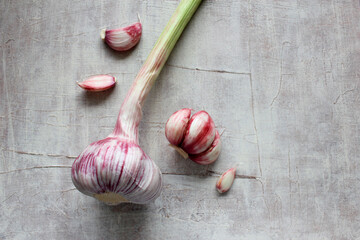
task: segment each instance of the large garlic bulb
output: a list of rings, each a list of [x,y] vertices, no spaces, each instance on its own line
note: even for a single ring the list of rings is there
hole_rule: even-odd
[[[110,205],[115,205],[124,202],[130,202],[144,204],[158,197],[161,191],[162,182],[161,179],[161,173],[159,169],[155,164],[143,151],[137,144],[127,142],[115,137],[110,137],[90,144],[80,155],[75,161],[72,167],[72,179],[74,184],[78,190],[87,195],[92,196]]]

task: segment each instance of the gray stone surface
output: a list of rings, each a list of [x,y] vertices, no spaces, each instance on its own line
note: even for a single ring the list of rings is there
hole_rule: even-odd
[[[76,191],[70,179],[70,167],[75,158],[89,143],[107,136],[113,128],[120,105],[130,85],[178,3],[174,0],[120,1],[40,1],[36,0],[22,1],[0,0],[0,138],[0,239],[291,239],[359,239],[360,233],[359,191],[360,107],[359,92],[360,70],[360,2],[356,0],[307,0],[301,1],[279,0],[205,0],[182,36],[163,71],[148,97],[140,130],[142,147],[156,162],[164,174],[164,188],[160,197],[152,204],[144,206],[126,204],[110,208]],[[164,134],[164,125],[170,114],[183,107],[209,111],[222,134],[223,150],[218,161],[209,167],[199,166],[183,159],[168,147]],[[137,12],[141,15],[143,23],[143,36],[138,46],[132,51],[125,53],[115,53],[101,42],[99,32],[104,27],[124,26],[135,21]],[[74,83],[87,76],[100,73],[111,73],[117,77],[118,83],[115,89],[103,93],[87,94]],[[229,193],[220,197],[214,189],[218,174],[235,165],[238,169],[238,177]]]

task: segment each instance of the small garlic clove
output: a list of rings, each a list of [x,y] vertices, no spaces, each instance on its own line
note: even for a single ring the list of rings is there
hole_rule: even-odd
[[[130,49],[136,45],[139,41],[141,37],[142,33],[142,24],[139,22],[133,24],[123,28],[107,30],[108,29],[103,29],[101,32],[101,37],[108,45],[108,46],[114,50],[119,51],[125,51]]]
[[[216,189],[221,193],[227,192],[231,187],[235,178],[236,170],[235,168],[231,168],[221,175],[219,179],[216,184]]]
[[[219,133],[216,131],[215,139],[214,140],[209,149],[208,148],[205,152],[199,153],[201,154],[189,155],[189,157],[190,159],[195,162],[202,165],[207,165],[212,163],[215,162],[218,158],[220,154],[222,145],[221,142]]]
[[[210,147],[214,140],[216,131],[214,123],[212,119],[208,113],[204,111],[199,111],[191,117],[185,135],[183,142],[181,146],[187,154],[198,154],[205,151]]]
[[[81,82],[77,82],[78,85],[82,88],[86,90],[95,92],[99,91],[103,91],[113,87],[116,83],[116,78],[110,75],[97,75],[88,78],[85,80]]]
[[[191,109],[187,108],[186,108],[179,110],[171,115],[166,124],[165,129],[165,133],[166,137],[171,144],[177,146],[181,143],[184,137],[191,113]]]

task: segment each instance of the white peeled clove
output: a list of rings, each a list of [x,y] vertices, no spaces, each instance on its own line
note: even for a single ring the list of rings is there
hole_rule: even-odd
[[[214,140],[216,131],[214,123],[212,119],[208,113],[204,111],[199,111],[191,117],[185,135],[183,142],[181,146],[187,154],[198,154],[205,151],[210,147]]]
[[[130,49],[136,45],[139,41],[141,37],[142,33],[142,26],[141,22],[138,22],[123,28],[107,30],[108,29],[103,29],[101,32],[101,38],[106,42],[109,47],[117,51],[125,51]]]
[[[88,78],[81,82],[77,82],[78,85],[82,88],[89,91],[93,91],[95,92],[99,91],[103,91],[113,87],[116,83],[116,78],[110,75],[97,75]]]
[[[166,137],[171,144],[176,146],[180,144],[183,140],[190,117],[191,113],[191,109],[187,108],[186,108],[179,110],[171,115],[166,124],[165,129],[165,133]]]
[[[191,155],[189,155],[189,158],[193,161],[199,164],[203,165],[207,165],[212,163],[216,161],[221,151],[221,146],[222,146],[219,133],[216,130],[215,138],[209,149],[206,150],[206,151],[199,154]]]
[[[231,187],[235,178],[236,170],[235,168],[231,168],[221,175],[219,179],[216,184],[216,189],[221,193],[227,192]]]

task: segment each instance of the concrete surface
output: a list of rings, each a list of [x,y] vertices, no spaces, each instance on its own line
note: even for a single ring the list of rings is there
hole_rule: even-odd
[[[160,197],[152,204],[144,206],[126,204],[115,207],[108,207],[74,189],[70,176],[70,167],[75,158],[89,143],[107,136],[113,128],[120,105],[137,72],[178,4],[178,0],[116,1],[40,1],[36,0],[20,1],[0,0],[0,40],[1,47],[0,76],[0,239],[261,239],[360,239],[359,181],[360,159],[360,105],[359,92],[360,70],[360,2],[356,0],[306,0],[302,1],[278,0],[205,0],[181,38],[146,102],[140,132],[142,147],[158,165],[164,174],[164,189]],[[164,134],[164,125],[170,114],[183,107],[209,111],[222,134],[223,150],[218,161],[209,167],[200,166],[183,159],[168,147]],[[116,53],[101,43],[99,35],[101,28],[124,26],[137,20],[136,12],[140,14],[143,22],[143,35],[139,45],[132,52]],[[118,83],[115,89],[103,93],[87,94],[74,83],[92,74],[111,73],[117,77]],[[218,174],[236,165],[238,177],[229,193],[220,197],[214,189]]]

